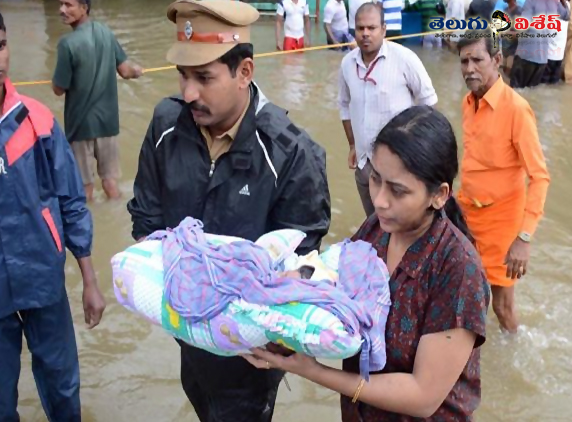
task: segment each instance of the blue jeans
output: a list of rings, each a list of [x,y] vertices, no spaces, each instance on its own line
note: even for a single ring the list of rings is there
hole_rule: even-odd
[[[333,40],[327,35],[327,44],[330,45],[348,43],[354,42],[355,40],[353,36],[348,32],[340,32],[332,31],[334,36],[337,40]],[[342,47],[335,47],[331,50],[345,51],[349,51],[350,49],[347,45]]]

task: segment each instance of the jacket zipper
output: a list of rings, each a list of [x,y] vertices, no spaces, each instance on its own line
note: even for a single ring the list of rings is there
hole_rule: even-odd
[[[228,154],[228,152],[226,152],[214,159],[211,159],[211,163],[209,173],[209,178],[212,178],[213,175],[215,170],[216,161],[221,159],[224,155]]]
[[[209,178],[211,178],[214,172],[215,168],[215,160],[212,160],[211,163],[209,174]]]

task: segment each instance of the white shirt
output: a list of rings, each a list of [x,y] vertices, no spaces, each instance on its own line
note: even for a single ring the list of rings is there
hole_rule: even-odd
[[[450,19],[454,18],[458,20],[465,20],[465,0],[449,0],[446,9],[446,21]]]
[[[567,36],[569,21],[564,21],[561,19],[559,19],[561,23],[561,31],[556,33],[558,34],[554,38],[549,38],[549,45],[547,55],[547,59],[553,61],[559,61],[563,60],[565,53],[567,41]],[[548,30],[547,33],[554,33],[554,30]],[[567,3],[567,8],[570,9],[570,3]]]
[[[355,15],[358,8],[363,4],[368,2],[372,2],[372,0],[349,0],[349,28],[356,30],[355,29]]]
[[[288,37],[297,39],[304,38],[304,24],[305,16],[309,16],[309,7],[306,0],[298,0],[297,4],[290,0],[282,0],[282,2],[277,4],[276,14],[283,17],[285,13],[286,15],[284,27],[285,36]]]
[[[346,14],[346,9],[344,1],[333,0],[329,0],[324,10],[324,17],[323,22],[326,24],[330,24],[332,31],[339,32],[348,32],[348,20]]]
[[[438,98],[429,76],[421,61],[413,51],[394,42],[384,41],[382,47],[375,60],[371,62],[370,67],[375,64],[368,78],[372,78],[376,83],[363,81],[368,70],[363,61],[359,48],[354,49],[343,58],[339,76],[339,91],[338,96],[341,121],[350,120],[353,130],[358,166],[361,169],[372,155],[372,145],[379,133],[391,119],[404,110],[414,105],[433,105],[437,103]]]
[[[465,4],[464,0],[449,0],[446,9],[446,14],[445,21],[452,19],[461,20],[459,21],[465,20]],[[453,35],[453,42],[458,42],[460,41],[459,37],[466,32],[464,30],[458,30],[450,34]]]

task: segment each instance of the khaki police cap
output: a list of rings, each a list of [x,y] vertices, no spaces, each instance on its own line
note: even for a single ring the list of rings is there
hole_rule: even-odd
[[[217,60],[239,43],[250,43],[250,27],[259,17],[259,12],[249,4],[234,0],[179,0],[169,5],[167,13],[168,19],[176,24],[177,32],[176,40],[167,53],[167,60],[173,64],[183,66],[201,66]]]

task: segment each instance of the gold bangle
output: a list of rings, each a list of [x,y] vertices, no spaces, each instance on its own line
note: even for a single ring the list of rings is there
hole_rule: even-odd
[[[357,388],[352,400],[352,403],[356,403],[362,390],[365,383],[365,379],[361,379],[361,380]]]

